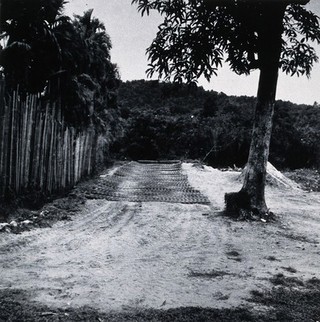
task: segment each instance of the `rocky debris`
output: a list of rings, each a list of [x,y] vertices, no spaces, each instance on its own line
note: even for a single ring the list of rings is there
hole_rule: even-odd
[[[5,232],[9,232],[10,230],[10,224],[8,223],[0,223],[0,232],[7,231]]]
[[[52,224],[60,220],[70,220],[72,216],[79,211],[84,204],[86,199],[75,191],[72,191],[68,197],[57,199],[52,202],[45,205],[40,209],[38,210],[20,209],[12,210],[9,216],[2,222],[0,222],[0,233],[19,233],[30,230],[31,228],[48,227],[52,226]]]
[[[33,224],[34,223],[30,220],[23,220],[17,221],[13,220],[9,223],[5,222],[0,223],[0,232],[4,232],[11,233],[9,232],[18,233],[22,231],[27,229],[29,225]]]

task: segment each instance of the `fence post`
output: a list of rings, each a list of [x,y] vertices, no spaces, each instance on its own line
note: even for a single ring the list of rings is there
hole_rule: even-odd
[[[5,99],[4,81],[0,79],[0,198],[4,198],[7,192],[11,190],[17,194],[24,191],[40,189],[42,193],[50,193],[71,187],[84,177],[92,173],[97,163],[98,134],[92,125],[87,129],[80,132],[72,127],[68,127],[64,122],[61,110],[61,101],[47,102],[43,105],[41,94],[27,94],[23,99],[19,93],[19,88]]]

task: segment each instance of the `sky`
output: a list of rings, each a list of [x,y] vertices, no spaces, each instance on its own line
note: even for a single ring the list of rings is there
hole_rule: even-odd
[[[147,57],[145,53],[147,47],[150,45],[156,34],[158,25],[162,22],[162,17],[155,12],[148,16],[141,17],[140,13],[138,13],[136,5],[131,5],[131,0],[66,0],[69,2],[65,6],[65,13],[71,16],[74,14],[80,14],[89,9],[93,9],[93,16],[104,22],[107,32],[111,38],[113,46],[111,53],[112,62],[116,63],[119,68],[122,81],[141,79],[147,79],[145,72],[148,64]],[[320,64],[318,61],[314,66],[309,79],[305,76],[296,76],[290,77],[281,72],[279,76],[277,92],[277,99],[294,102],[300,104],[312,104],[316,102],[320,103]],[[209,83],[204,79],[199,79],[199,84],[208,90],[213,90],[219,92],[223,92],[228,95],[239,95],[255,96],[257,91],[259,72],[255,71],[248,76],[239,76],[229,70],[229,66],[226,63],[218,72],[218,76],[212,77]],[[320,0],[310,0],[307,8],[320,16]],[[320,57],[320,45],[315,45],[317,53]]]

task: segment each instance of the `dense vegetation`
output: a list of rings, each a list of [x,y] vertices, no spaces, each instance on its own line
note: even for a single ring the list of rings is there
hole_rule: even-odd
[[[211,165],[223,167],[236,165],[243,166],[246,162],[250,143],[254,108],[256,100],[254,97],[241,96],[241,97],[230,96],[212,91],[205,91],[201,86],[176,84],[140,80],[124,83],[120,86],[118,100],[125,130],[125,135],[114,144],[113,150],[121,156],[134,159],[181,158],[203,159]],[[281,168],[320,167],[320,125],[318,121],[320,117],[320,106],[299,105],[282,101],[277,101],[275,111],[274,126],[271,145],[270,161]]]
[[[5,77],[8,92],[18,88],[20,93],[41,93],[43,100],[57,101],[61,103],[66,122],[77,127],[85,127],[92,124],[104,130],[115,126],[117,116],[115,110],[116,106],[116,91],[119,84],[119,77],[116,65],[111,62],[110,52],[111,48],[111,41],[102,22],[92,16],[92,9],[79,16],[75,16],[71,19],[63,14],[64,0],[36,0],[32,1],[10,0],[2,0],[1,4],[0,31],[0,69]]]
[[[115,135],[116,130],[120,128],[117,105],[117,91],[120,83],[116,65],[112,63],[110,55],[111,41],[102,23],[92,16],[92,9],[72,19],[62,15],[64,0],[35,0],[21,4],[21,0],[3,0],[1,5],[0,36],[2,48],[0,46],[0,69],[3,73],[9,90],[19,88],[19,92],[40,92],[44,100],[57,100],[62,103],[63,111],[66,121],[75,127],[84,127],[93,124],[109,137]],[[249,97],[234,97],[212,91],[207,92],[193,84],[187,85],[140,81],[122,83],[119,94],[119,100],[125,130],[123,136],[114,143],[113,150],[121,156],[135,159],[178,158],[194,158],[204,160],[215,166],[241,166],[246,162],[251,136],[255,98]],[[312,106],[298,105],[287,102],[277,101],[276,108],[270,158],[277,167],[319,167],[320,163],[319,131],[320,107],[316,104]]]

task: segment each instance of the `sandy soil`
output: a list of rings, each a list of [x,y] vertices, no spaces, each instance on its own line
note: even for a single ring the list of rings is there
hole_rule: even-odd
[[[271,223],[234,221],[222,215],[224,193],[238,190],[242,184],[238,181],[239,171],[221,171],[204,166],[198,166],[190,163],[165,165],[130,163],[104,174],[96,180],[94,186],[83,185],[76,189],[89,198],[71,222],[58,222],[51,228],[34,229],[17,235],[4,233],[0,235],[0,265],[1,269],[0,290],[22,290],[28,292],[28,300],[55,308],[76,308],[87,306],[104,312],[132,309],[195,307],[228,308],[245,306],[261,312],[267,309],[264,305],[250,302],[252,290],[267,291],[272,287],[271,279],[279,273],[302,280],[320,276],[320,193],[308,193],[296,188],[272,187],[267,188],[267,203],[276,215],[276,221]]]

